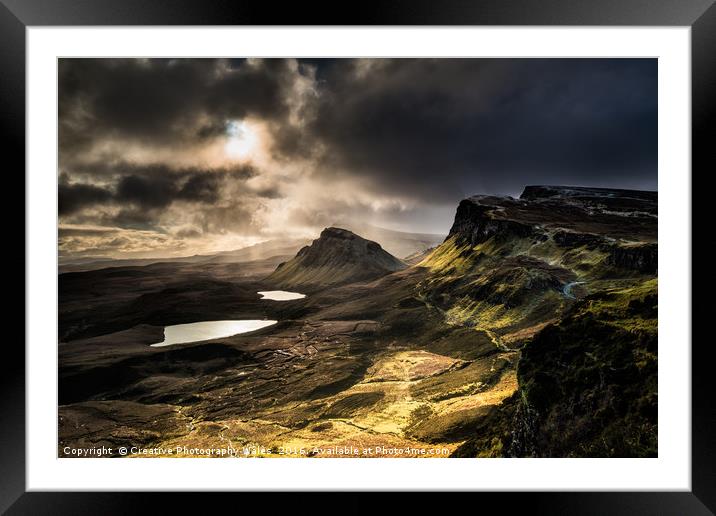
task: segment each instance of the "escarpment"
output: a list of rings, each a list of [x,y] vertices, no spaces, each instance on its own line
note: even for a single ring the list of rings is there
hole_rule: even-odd
[[[488,334],[501,352],[519,354],[515,367],[517,382],[515,393],[489,415],[490,424],[476,424],[474,434],[454,453],[458,456],[652,456],[656,454],[657,230],[656,193],[581,187],[527,186],[520,198],[474,195],[458,205],[454,223],[445,242],[419,264],[431,270],[431,277],[422,284],[424,297],[442,310],[448,322]]]

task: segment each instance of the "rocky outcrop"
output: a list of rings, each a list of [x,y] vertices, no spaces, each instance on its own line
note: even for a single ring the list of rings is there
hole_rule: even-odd
[[[580,233],[569,231],[556,231],[553,235],[553,241],[559,246],[565,248],[571,248],[585,246],[592,249],[597,248],[604,244],[605,240],[603,236],[587,233]]]
[[[617,302],[607,313],[595,314],[588,308],[589,302],[600,303],[599,299],[589,299],[572,314],[557,324],[546,327],[523,349],[518,368],[519,392],[508,456],[565,457],[652,457],[657,455],[657,348],[655,296],[643,293],[629,301],[623,307]],[[644,323],[638,328],[628,327],[638,318]]]
[[[313,241],[311,245],[302,248],[293,259],[280,265],[265,281],[283,287],[305,287],[312,288],[370,280],[405,268],[406,264],[385,251],[378,243],[363,238],[345,229],[331,227],[323,230],[319,238]]]
[[[498,216],[503,206],[513,204],[514,200],[508,197],[476,196],[461,201],[457,209],[453,225],[449,231],[448,239],[454,236],[459,243],[467,243],[473,246],[486,241],[492,237],[506,239],[511,236],[528,237],[533,234],[535,228],[531,225]]]
[[[592,248],[616,241],[654,243],[657,238],[657,193],[613,189],[541,186],[528,186],[518,200],[507,196],[478,195],[464,200],[459,204],[448,238],[474,246],[493,237],[503,240],[513,237],[545,239],[551,234],[556,244],[565,247],[588,246]]]
[[[616,199],[626,199],[643,201],[656,204],[658,196],[657,192],[649,191],[604,188],[561,186],[535,185],[528,185],[524,189],[519,199],[528,200],[561,199],[601,199],[605,200]]]
[[[616,246],[611,247],[607,261],[609,265],[635,271],[642,273],[656,273],[658,260],[658,251],[657,244],[640,244],[642,245]]]

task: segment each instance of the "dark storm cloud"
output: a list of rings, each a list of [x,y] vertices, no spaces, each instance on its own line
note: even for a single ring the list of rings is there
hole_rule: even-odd
[[[448,198],[479,192],[519,192],[525,184],[554,183],[656,186],[657,134],[657,60],[608,59],[428,60],[375,60],[363,69],[354,61],[334,61],[318,74],[325,79],[316,118],[302,133],[279,140],[279,151],[291,154],[302,151],[300,141],[309,135],[327,146],[327,170],[344,170],[373,179],[380,187],[429,199]]]
[[[212,174],[218,177],[229,177],[236,180],[245,180],[255,176],[259,173],[255,166],[248,164],[242,164],[226,167],[213,168],[185,167],[177,168],[171,165],[159,163],[141,164],[120,161],[116,162],[99,161],[89,164],[79,164],[71,166],[72,175],[105,180],[115,178],[132,175],[150,178],[170,178],[174,181],[180,181],[192,176],[204,174]],[[70,174],[64,172],[59,180],[68,180]]]
[[[74,213],[85,207],[108,201],[112,198],[112,192],[100,187],[89,184],[69,184],[60,182],[58,189],[58,210],[60,216],[69,215]]]
[[[136,140],[195,142],[223,135],[227,120],[254,116],[271,123],[275,155],[290,159],[314,159],[319,148],[324,171],[369,178],[378,189],[425,199],[450,199],[479,191],[514,192],[526,184],[563,182],[620,186],[641,183],[655,187],[657,128],[656,59],[477,59],[309,60],[295,67],[290,60],[270,59],[257,62],[202,59],[120,60],[81,59],[60,61],[60,97],[61,143],[67,150],[90,139],[119,135]],[[287,123],[294,79],[310,65],[316,67],[318,96],[310,103],[310,115],[301,125]]]
[[[132,175],[123,177],[118,183],[114,199],[121,203],[129,203],[145,209],[163,208],[178,200],[212,203],[217,201],[221,175],[208,173],[199,173],[189,176],[181,186],[175,181],[175,177],[169,176],[140,176]]]
[[[157,177],[149,178],[131,175],[122,178],[118,183],[115,199],[120,202],[124,202],[150,209],[164,207],[170,204],[176,196],[177,192],[175,184],[167,177]]]
[[[192,175],[182,186],[176,194],[176,198],[191,201],[198,201],[208,203],[214,203],[219,197],[219,182],[216,176],[207,174]]]
[[[124,226],[131,227],[148,226],[156,213],[178,201],[213,204],[219,199],[222,183],[228,179],[235,181],[243,181],[255,176],[257,172],[254,167],[247,165],[215,170],[202,170],[194,168],[176,169],[161,165],[140,165],[121,163],[117,164],[102,164],[90,167],[77,167],[85,175],[94,175],[105,180],[115,180],[115,185],[102,187],[89,183],[71,183],[68,174],[63,174],[60,178],[58,195],[60,216],[70,215],[88,207],[100,205],[116,205],[125,207],[112,217],[112,222]]]
[[[146,207],[131,206],[120,209],[117,213],[111,214],[104,214],[99,216],[99,220],[101,224],[122,228],[126,228],[142,230],[151,230],[155,229],[159,230],[156,225],[158,211],[146,208]]]
[[[213,244],[216,234],[252,238],[302,235],[338,220],[368,220],[379,225],[440,231],[448,229],[458,200],[477,193],[519,194],[527,184],[557,184],[652,189],[657,188],[657,59],[303,59],[60,59],[59,66],[60,222],[78,226],[111,226],[124,230],[122,247],[89,232],[65,237],[65,253],[88,253],[92,246],[118,247],[135,253],[157,241],[166,250],[209,234],[202,245]],[[247,126],[255,145],[248,152],[231,128]]]
[[[59,63],[59,92],[60,148],[66,152],[80,151],[99,138],[117,136],[140,141],[149,138],[154,143],[199,140],[223,134],[227,119],[254,116],[266,119],[278,119],[285,115],[292,72],[287,60],[269,60],[257,65],[245,63],[237,69],[222,60],[208,59],[61,59]]]

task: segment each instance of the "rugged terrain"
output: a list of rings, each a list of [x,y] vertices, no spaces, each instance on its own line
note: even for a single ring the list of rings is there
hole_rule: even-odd
[[[331,227],[325,229],[311,245],[304,247],[289,261],[280,263],[275,271],[266,279],[269,283],[288,288],[323,289],[330,286],[374,279],[405,268],[406,264],[385,251],[377,242],[367,240],[345,229]]]
[[[250,246],[235,250],[189,256],[154,258],[131,258],[115,259],[97,256],[71,257],[60,256],[59,265],[59,273],[88,271],[116,267],[144,266],[159,263],[194,264],[203,264],[210,267],[217,264],[268,260],[277,256],[287,260],[294,256],[303,247],[312,243],[310,238],[298,239],[287,239],[269,240]],[[405,232],[385,229],[368,224],[352,222],[339,225],[367,239],[379,242],[383,249],[394,256],[402,259],[423,253],[427,249],[438,245],[444,240],[444,235]]]
[[[657,276],[657,197],[655,192],[537,186],[527,187],[520,198],[477,196],[461,201],[448,236],[437,248],[400,261],[376,243],[341,228],[330,228],[296,255],[235,262],[161,263],[138,267],[117,267],[60,274],[59,417],[59,456],[66,455],[66,447],[121,446],[160,447],[245,447],[260,455],[337,456],[336,447],[398,449],[403,451],[376,456],[460,456],[656,456]],[[166,325],[208,320],[264,318],[279,320],[279,324],[250,334],[154,349]],[[307,293],[307,298],[283,302],[262,300],[257,291],[280,288]]]

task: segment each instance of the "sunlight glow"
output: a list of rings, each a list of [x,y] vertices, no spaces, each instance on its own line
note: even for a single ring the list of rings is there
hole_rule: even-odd
[[[255,131],[244,121],[230,121],[227,125],[227,140],[224,149],[227,156],[231,158],[245,158],[252,154],[258,143],[258,137]]]

